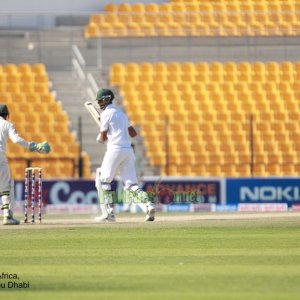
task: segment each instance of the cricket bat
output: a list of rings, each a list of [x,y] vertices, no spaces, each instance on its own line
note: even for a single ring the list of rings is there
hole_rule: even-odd
[[[96,108],[92,102],[88,101],[87,100],[84,104],[85,107],[91,115],[99,127],[101,126],[100,111],[100,110]]]

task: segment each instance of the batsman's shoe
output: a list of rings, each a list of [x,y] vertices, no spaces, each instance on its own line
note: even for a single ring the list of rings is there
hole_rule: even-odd
[[[146,216],[145,221],[154,221],[155,219],[155,208],[152,206],[148,206],[147,208],[147,212]]]
[[[115,215],[112,213],[111,213],[107,215],[104,215],[97,217],[94,219],[97,223],[110,222],[115,222],[116,220]]]
[[[3,221],[3,225],[19,225],[20,223],[20,221],[13,218],[14,217],[8,216],[10,217],[4,217]]]

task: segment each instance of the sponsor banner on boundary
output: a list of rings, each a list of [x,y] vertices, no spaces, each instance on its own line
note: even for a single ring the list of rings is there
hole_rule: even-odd
[[[238,206],[233,204],[232,205],[228,205],[228,204],[226,205],[217,205],[215,206],[215,210],[213,211],[220,212],[231,212],[236,211],[238,210]]]
[[[300,204],[300,178],[275,178],[245,178],[237,179],[230,178],[226,179],[226,204],[253,203],[251,204],[270,203],[286,203],[290,207],[296,204]]]
[[[198,203],[221,204],[223,197],[223,180],[219,178],[188,177],[165,177],[161,178],[157,177],[149,177],[144,179],[143,188],[148,194],[153,202],[165,204],[174,203]]]
[[[288,211],[288,205],[285,203],[268,203],[252,204],[246,203],[248,204],[239,204],[238,207],[238,211],[241,212],[284,212]]]
[[[75,205],[63,204],[50,204],[45,207],[45,213],[50,214],[65,214],[63,213],[69,214],[67,213],[74,214],[87,214],[87,213],[91,214],[95,214],[99,212],[99,206],[97,205],[73,204]]]
[[[224,203],[224,178],[190,177],[165,177],[161,178],[153,176],[144,177],[143,187],[155,204],[157,212],[178,211],[212,211],[215,204]],[[45,179],[43,182],[43,198],[42,200],[44,209],[48,205],[54,205],[49,209],[49,213],[56,213],[69,211],[74,213],[78,210],[79,213],[89,211],[88,205],[98,205],[98,194],[96,189],[94,180],[77,179],[71,180]],[[20,213],[23,209],[24,203],[24,181],[15,181],[15,200],[16,208]],[[124,187],[120,181],[116,180],[112,183],[112,188],[116,193],[116,211],[123,211],[123,204],[124,196],[122,191]],[[141,209],[136,204],[135,212],[141,212]],[[74,205],[74,208],[67,208],[68,205]],[[82,211],[76,206],[83,206]],[[173,205],[169,209],[169,204]],[[192,207],[190,204],[196,204]]]
[[[190,210],[190,205],[192,204],[186,203],[174,203],[167,205],[167,212],[189,212]]]
[[[191,204],[191,212],[210,212],[214,211],[215,205],[216,204],[204,203],[193,203],[195,204]]]
[[[296,204],[292,206],[292,211],[300,212],[300,204]]]

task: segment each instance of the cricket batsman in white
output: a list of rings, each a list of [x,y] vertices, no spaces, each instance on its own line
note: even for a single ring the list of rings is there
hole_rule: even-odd
[[[102,89],[97,92],[96,100],[102,112],[101,117],[100,133],[97,138],[97,142],[105,143],[107,140],[107,149],[102,163],[101,168],[97,169],[96,180],[96,187],[98,191],[100,205],[102,212],[102,216],[94,218],[98,222],[115,222],[115,217],[113,207],[114,192],[112,190],[111,183],[119,170],[120,176],[124,184],[125,194],[129,193],[134,202],[139,205],[146,214],[145,221],[154,221],[155,217],[155,209],[153,205],[149,200],[148,194],[139,187],[135,167],[135,155],[132,148],[130,138],[134,138],[137,134],[136,130],[130,125],[127,117],[124,112],[112,103],[114,96],[113,92],[108,89]]]
[[[50,145],[46,142],[41,143],[29,142],[20,137],[14,125],[7,120],[9,116],[9,111],[7,105],[3,104],[0,104],[0,197],[2,201],[3,219],[3,225],[18,225],[20,224],[19,220],[14,219],[13,215],[14,197],[14,182],[10,175],[10,169],[9,171],[8,161],[6,157],[6,145],[8,138],[14,143],[16,143],[24,147],[29,149],[30,152],[48,153],[51,151]]]

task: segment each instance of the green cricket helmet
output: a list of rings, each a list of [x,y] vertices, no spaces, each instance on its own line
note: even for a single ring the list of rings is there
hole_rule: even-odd
[[[0,104],[0,115],[9,115],[9,111],[7,105],[5,104]]]
[[[114,96],[113,92],[109,89],[100,89],[97,93],[96,100],[98,103],[101,109],[103,110],[110,104],[111,104],[114,98]]]

